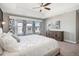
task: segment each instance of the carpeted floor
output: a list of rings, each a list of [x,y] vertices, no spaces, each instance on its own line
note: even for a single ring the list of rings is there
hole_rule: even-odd
[[[79,44],[68,43],[66,42],[60,42],[59,40],[60,50],[60,55],[65,56],[79,56]]]

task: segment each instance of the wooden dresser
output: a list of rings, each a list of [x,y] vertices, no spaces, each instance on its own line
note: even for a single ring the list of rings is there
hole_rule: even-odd
[[[59,41],[63,41],[64,39],[64,31],[47,31],[46,34],[47,37],[53,38]]]

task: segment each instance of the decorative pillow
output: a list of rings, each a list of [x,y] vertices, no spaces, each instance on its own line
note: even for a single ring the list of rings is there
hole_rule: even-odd
[[[10,35],[15,39],[16,39],[17,42],[20,42],[20,40],[17,36],[10,32],[6,33],[9,35]]]
[[[16,39],[15,39],[10,35],[6,34],[0,37],[0,44],[2,48],[6,51],[11,52],[17,51],[18,47],[18,43],[17,43]]]
[[[12,35],[12,37],[16,39],[18,43],[19,41],[20,43],[20,39],[15,35]]]
[[[12,35],[14,33],[9,32],[6,34]]]

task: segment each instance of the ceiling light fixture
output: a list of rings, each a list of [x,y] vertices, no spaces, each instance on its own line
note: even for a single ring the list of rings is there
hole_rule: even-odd
[[[51,4],[52,3],[45,3],[47,4],[41,3],[42,4],[38,7],[34,7],[33,9],[40,8],[40,12],[42,12],[42,10],[46,9],[44,10],[50,10],[52,9],[47,6]]]

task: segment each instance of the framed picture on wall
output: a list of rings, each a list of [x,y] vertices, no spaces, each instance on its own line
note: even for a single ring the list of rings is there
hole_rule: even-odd
[[[48,28],[51,29],[60,29],[60,20],[56,21],[53,23],[48,24]]]

